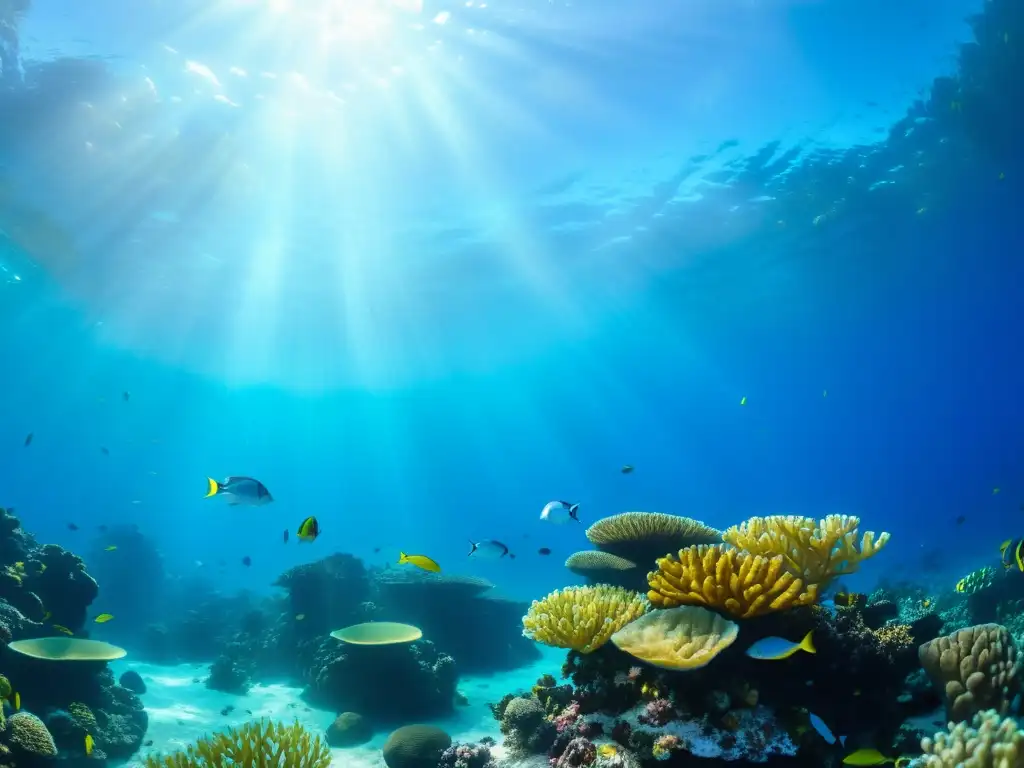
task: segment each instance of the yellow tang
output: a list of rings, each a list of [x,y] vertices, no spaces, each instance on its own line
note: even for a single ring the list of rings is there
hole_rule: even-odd
[[[890,763],[894,763],[897,768],[903,768],[910,763],[910,759],[905,757],[895,758],[886,756],[876,749],[868,748],[855,751],[842,760],[843,764],[855,766],[876,766]]]
[[[410,564],[429,572],[438,573],[442,570],[440,566],[436,561],[425,555],[408,555],[404,552],[400,552],[398,564]]]
[[[64,634],[71,636],[74,634],[71,630],[61,625],[55,624],[52,625],[55,630]]]
[[[90,734],[86,734],[84,738],[85,750],[87,756],[92,754],[94,743],[93,737]]]
[[[102,613],[95,618],[95,622],[100,624],[105,623],[113,619],[115,617],[111,614],[107,613]]]

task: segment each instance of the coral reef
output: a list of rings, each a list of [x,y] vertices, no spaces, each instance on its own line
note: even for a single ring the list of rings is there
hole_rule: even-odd
[[[474,744],[454,743],[443,752],[438,762],[437,768],[495,768],[496,764],[492,759],[489,747],[484,744]]]
[[[607,584],[637,591],[646,590],[645,570],[640,570],[635,562],[608,552],[597,550],[588,550],[574,553],[565,560],[564,566],[571,572],[586,579],[589,584]]]
[[[541,600],[532,602],[527,615],[523,617],[524,635],[547,645],[588,653],[604,645],[615,632],[646,613],[651,607],[642,595],[621,588],[598,585],[583,587],[572,587],[554,591]]]
[[[937,638],[921,645],[919,651],[921,664],[935,684],[941,687],[945,696],[948,718],[953,721],[967,720],[981,710],[990,709],[1006,714],[1013,700],[1020,692],[1020,680],[1016,649],[1012,638],[1006,628],[996,624],[986,624],[967,628],[948,636]]]
[[[196,768],[200,766],[217,766],[232,765],[241,768],[255,768],[259,766],[274,766],[278,768],[328,768],[331,762],[330,750],[321,738],[312,736],[296,721],[291,726],[260,720],[202,739],[182,751],[163,757],[149,756],[142,763],[145,768]]]
[[[360,714],[353,712],[344,712],[339,714],[327,729],[325,736],[328,744],[333,748],[354,746],[362,744],[370,740],[373,735],[373,729],[369,722]]]
[[[601,519],[590,526],[586,532],[587,539],[601,551],[620,557],[639,565],[643,571],[665,554],[695,545],[721,542],[721,532],[697,520],[682,516],[648,512],[626,512]]]
[[[140,695],[146,693],[146,686],[140,674],[134,670],[127,670],[122,674],[118,680],[118,684],[136,694]]]
[[[613,635],[611,639],[615,646],[649,664],[667,669],[684,670],[697,669],[708,664],[722,651],[732,645],[738,634],[739,626],[708,610],[695,606],[685,606],[652,612],[628,624]]]
[[[948,732],[934,734],[933,738],[922,739],[921,748],[926,756],[922,763],[925,768],[957,768],[964,765],[973,768],[1014,768],[1024,763],[1024,730],[1019,729],[1017,721],[1010,718],[1002,719],[1000,714],[992,709],[974,715],[971,723],[949,723]]]
[[[383,758],[387,768],[436,768],[443,754],[452,744],[451,737],[443,730],[434,726],[414,724],[401,727],[390,734],[382,749]]]
[[[30,764],[33,758],[51,758],[57,755],[58,751],[53,738],[42,721],[34,715],[27,712],[18,712],[8,718],[2,736],[4,744],[9,748],[16,762],[21,758]]]
[[[251,679],[249,673],[239,661],[227,655],[221,655],[210,665],[210,673],[207,678],[205,684],[207,688],[237,695],[243,695],[247,693],[251,685]]]

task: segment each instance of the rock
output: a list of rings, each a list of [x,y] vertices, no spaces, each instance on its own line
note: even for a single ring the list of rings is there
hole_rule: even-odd
[[[136,694],[142,694],[146,693],[146,686],[140,674],[133,670],[128,670],[122,674],[119,679],[119,683],[122,687],[126,688]]]
[[[333,748],[340,748],[356,746],[369,741],[373,735],[373,729],[363,716],[354,712],[345,712],[337,716],[327,729],[326,738],[329,745]]]

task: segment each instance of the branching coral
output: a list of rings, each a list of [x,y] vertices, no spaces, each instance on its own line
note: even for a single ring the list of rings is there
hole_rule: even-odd
[[[722,545],[703,545],[680,550],[678,559],[670,556],[658,560],[658,570],[647,575],[650,588],[647,596],[657,607],[673,607],[681,605],[700,605],[727,612],[742,619],[814,603],[818,596],[817,585],[809,584],[786,570],[783,556],[766,557],[736,550]]]
[[[142,764],[147,768],[195,768],[199,766],[218,766],[231,765],[237,768],[251,768],[266,766],[277,768],[328,768],[331,761],[330,750],[320,737],[314,737],[297,722],[290,725],[261,721],[248,723],[238,728],[201,739],[183,751],[162,758],[150,756]]]
[[[1012,638],[1005,628],[997,624],[984,624],[966,628],[948,636],[937,638],[919,646],[919,660],[934,683],[942,687],[946,700],[948,718],[954,721],[965,720],[983,709],[994,709],[1005,715],[1020,688],[1016,649]]]
[[[757,555],[770,558],[780,555],[784,558],[786,570],[806,583],[823,587],[838,576],[853,573],[858,569],[860,562],[877,554],[889,539],[889,534],[884,532],[878,535],[869,531],[858,537],[859,520],[856,516],[831,515],[821,520],[797,516],[773,516],[752,518],[738,526],[731,527],[722,535],[725,541],[738,549]]]
[[[959,766],[970,766],[974,768],[1014,768],[1024,763],[1024,730],[1019,729],[1017,721],[1011,718],[1001,719],[1000,714],[992,709],[975,715],[970,725],[964,723],[950,724],[948,733],[940,732],[933,737],[922,739],[921,748],[925,754],[923,765],[927,768],[955,768]]]
[[[615,632],[646,613],[650,608],[649,602],[642,595],[618,587],[596,586],[572,587],[554,591],[539,601],[533,601],[527,614],[523,617],[524,635],[536,641],[550,646],[575,650],[584,653],[590,653],[605,644]]]

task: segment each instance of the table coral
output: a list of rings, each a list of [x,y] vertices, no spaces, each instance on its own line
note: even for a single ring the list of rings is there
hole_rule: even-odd
[[[678,557],[669,556],[658,560],[658,570],[648,574],[650,590],[647,595],[655,606],[669,608],[684,605],[702,605],[743,619],[814,603],[818,595],[818,585],[809,584],[785,569],[784,556],[765,557],[741,551],[722,545],[702,545],[681,550]]]
[[[524,635],[546,645],[589,653],[604,645],[615,632],[646,613],[650,608],[649,602],[642,595],[617,587],[595,585],[583,587],[570,587],[552,592],[540,601],[533,601],[527,614],[523,617]]]
[[[598,520],[587,529],[586,534],[589,541],[603,551],[622,557],[646,567],[660,556],[693,545],[717,543],[721,541],[721,532],[697,520],[683,516],[651,512],[626,512]]]

